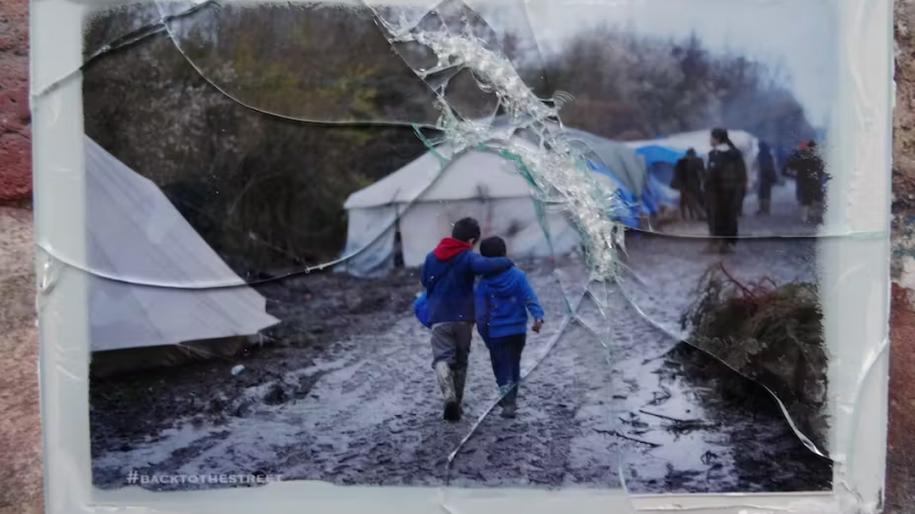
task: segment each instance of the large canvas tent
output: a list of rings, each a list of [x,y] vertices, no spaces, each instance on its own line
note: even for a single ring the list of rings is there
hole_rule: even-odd
[[[506,239],[512,257],[543,257],[568,253],[580,245],[580,236],[562,212],[538,205],[532,197],[531,186],[518,172],[513,162],[489,151],[472,150],[455,157],[442,169],[443,162],[437,154],[448,149],[428,152],[377,182],[350,195],[344,205],[348,215],[347,243],[343,255],[348,258],[336,269],[360,276],[386,273],[395,266],[395,255],[401,254],[405,267],[420,267],[426,255],[444,235],[449,234],[453,223],[462,217],[473,216],[479,220],[484,235],[498,235]],[[641,188],[645,173],[633,152],[622,145],[608,143],[598,149],[604,162],[619,171],[616,179],[596,173],[592,176],[611,193],[622,183],[633,189]],[[584,141],[590,148],[593,141]]]
[[[238,336],[251,335],[279,321],[266,313],[264,297],[244,283],[186,221],[156,185],[131,169],[89,138],[85,137],[85,166],[87,181],[87,255],[90,337],[94,371],[103,374],[159,364],[173,364],[189,358],[230,353],[237,346]],[[231,287],[201,289],[200,285],[237,284]]]
[[[628,193],[639,198],[643,193],[646,182],[646,170],[636,153],[628,149],[624,143],[609,140],[588,132],[576,129],[566,128],[567,139],[573,142],[580,142],[585,149],[593,153],[591,161],[593,169],[612,178],[621,187]]]
[[[567,129],[570,139],[580,141],[593,152],[593,158],[588,161],[593,170],[610,178],[618,188],[618,192],[624,200],[637,207],[631,216],[618,220],[631,227],[640,227],[640,216],[652,216],[658,214],[663,205],[672,205],[675,200],[675,192],[649,172],[646,165],[649,161],[639,154],[639,150],[633,151],[626,144],[608,140],[587,132],[575,129]]]

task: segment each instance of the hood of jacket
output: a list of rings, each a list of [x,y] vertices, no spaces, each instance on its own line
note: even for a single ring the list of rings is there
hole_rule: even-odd
[[[470,243],[450,237],[444,237],[439,243],[433,251],[436,258],[441,261],[446,261],[463,252],[472,248]]]
[[[513,294],[517,289],[520,278],[518,271],[514,267],[498,273],[483,276],[483,279],[491,292],[498,296],[505,296]]]

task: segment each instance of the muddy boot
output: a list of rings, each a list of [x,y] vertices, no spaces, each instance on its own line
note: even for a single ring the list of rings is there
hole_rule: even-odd
[[[515,418],[517,414],[517,405],[516,401],[517,395],[517,386],[508,385],[500,387],[500,392],[502,396],[500,401],[501,411],[500,415],[504,418]]]
[[[456,394],[453,374],[449,364],[445,361],[440,361],[435,364],[435,370],[439,385],[442,391],[444,402],[444,407],[443,418],[448,421],[456,421],[460,420],[460,409]]]
[[[458,405],[459,414],[463,414],[462,404],[463,400],[467,374],[467,367],[463,367],[461,368],[457,368],[453,370],[453,379],[456,401]]]

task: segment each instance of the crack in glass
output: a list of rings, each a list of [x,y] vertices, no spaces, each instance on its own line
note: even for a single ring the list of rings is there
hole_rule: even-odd
[[[628,145],[644,160],[624,163],[614,144],[581,129],[582,109],[604,107],[611,101],[575,86],[570,71],[555,63],[557,51],[539,38],[537,27],[545,27],[550,10],[543,2],[512,3],[524,12],[522,42],[494,29],[486,20],[505,13],[454,0],[425,6],[394,6],[373,2],[341,2],[328,6],[273,6],[261,13],[252,7],[209,2],[196,5],[156,2],[155,13],[135,19],[137,25],[88,45],[83,69],[111,53],[166,35],[197,75],[233,102],[259,113],[305,124],[358,126],[371,125],[410,127],[426,149],[441,161],[440,173],[404,203],[396,191],[388,203],[397,207],[360,246],[346,248],[340,257],[266,277],[237,281],[163,280],[121,273],[112,268],[77,262],[51,246],[40,245],[50,259],[110,281],[149,287],[204,290],[266,284],[345,265],[363,255],[384,238],[393,238],[400,217],[418,203],[452,162],[469,152],[488,152],[510,162],[530,186],[544,237],[550,242],[549,213],[562,212],[582,237],[589,276],[584,293],[562,293],[568,313],[557,333],[523,377],[528,381],[562,342],[578,336],[589,340],[593,351],[606,350],[608,369],[621,335],[611,328],[622,308],[606,308],[612,300],[598,300],[592,287],[608,298],[618,295],[641,320],[668,336],[652,360],[666,360],[682,342],[712,357],[736,374],[760,385],[777,404],[794,434],[812,454],[830,459],[822,431],[801,420],[803,403],[789,405],[778,393],[771,377],[744,368],[737,357],[713,341],[697,342],[681,318],[684,305],[651,310],[666,300],[652,293],[651,268],[636,269],[634,253],[625,246],[625,232],[647,239],[658,233],[677,243],[690,244],[717,239],[700,233],[667,233],[657,217],[640,224],[645,192],[664,190],[643,176],[614,176],[611,183],[596,176],[651,165],[650,156],[641,149],[660,145],[682,150],[681,144],[693,144],[708,134],[683,139],[644,139]],[[602,429],[605,436],[652,448],[663,445],[639,434],[646,417],[685,433],[706,422],[694,417],[668,415],[644,406],[627,410]],[[737,237],[741,245],[770,242],[813,245],[813,241],[840,237],[871,238],[881,233],[853,232],[815,224],[797,231],[755,227]],[[758,276],[733,276],[723,263],[717,280],[731,283],[741,300],[776,294],[800,280],[786,276],[767,284]],[[277,39],[263,42],[258,53],[247,55],[229,42],[253,22],[274,26]],[[496,398],[447,458],[449,476],[473,441],[484,432]],[[344,16],[337,38],[320,41],[307,32],[333,19],[327,13]],[[362,48],[363,60],[336,59],[329,50],[344,44]],[[308,56],[313,65],[301,71],[271,57],[281,54]],[[586,322],[578,314],[586,297],[596,306]],[[678,394],[660,385],[655,407]],[[314,94],[301,104],[288,92],[306,89]],[[614,41],[631,50],[637,42],[616,35]],[[248,234],[259,246],[270,249],[271,243],[252,232]],[[528,52],[511,52],[505,45],[528,45]],[[668,62],[660,48],[648,48],[659,61]],[[301,38],[284,45],[279,39],[294,33]],[[720,455],[703,456],[712,470]],[[760,142],[752,136],[746,146],[753,153]],[[614,383],[612,396],[627,386]],[[812,286],[816,293],[816,277],[804,277]],[[37,93],[38,98],[53,87],[53,83]]]

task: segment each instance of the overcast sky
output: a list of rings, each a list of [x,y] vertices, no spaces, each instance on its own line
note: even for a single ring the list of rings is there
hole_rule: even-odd
[[[598,26],[606,26],[667,39],[684,39],[695,32],[709,50],[716,53],[738,54],[781,70],[787,86],[805,109],[809,120],[817,127],[827,126],[837,72],[837,3],[833,0],[462,0],[485,17],[498,32],[511,31],[528,40],[533,29],[541,51],[557,50],[572,36]],[[430,9],[442,0],[328,0],[347,3],[368,1],[373,4],[408,5]]]
[[[789,88],[804,107],[811,122],[821,126],[826,124],[836,73],[836,30],[835,3],[827,0],[528,0],[529,16],[543,50],[548,51],[577,32],[603,24],[644,35],[678,39],[687,37],[694,31],[711,51],[737,53],[774,67],[780,67],[787,76]]]

